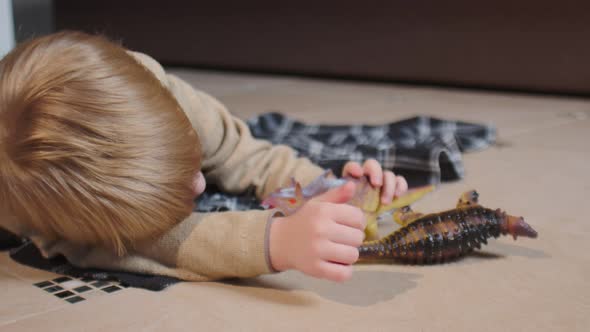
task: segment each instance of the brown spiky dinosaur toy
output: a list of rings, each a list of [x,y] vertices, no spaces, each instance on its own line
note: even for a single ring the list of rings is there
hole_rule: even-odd
[[[385,205],[380,204],[380,189],[372,187],[366,177],[356,178],[336,178],[328,171],[304,188],[293,179],[292,186],[279,189],[267,197],[262,203],[265,208],[277,207],[287,215],[293,213],[308,200],[332,188],[342,185],[348,181],[355,181],[355,192],[348,204],[359,207],[366,215],[365,241],[359,248],[359,261],[396,260],[408,263],[440,263],[466,254],[486,243],[488,238],[511,234],[515,240],[519,236],[537,238],[537,232],[521,218],[508,215],[499,209],[493,210],[479,205],[477,192],[473,190],[464,193],[459,200],[455,209],[429,214],[424,214],[412,211],[408,206],[434,190],[434,186],[420,187],[394,199],[391,204]],[[393,211],[393,220],[403,227],[378,240],[377,225],[378,218],[382,213]]]

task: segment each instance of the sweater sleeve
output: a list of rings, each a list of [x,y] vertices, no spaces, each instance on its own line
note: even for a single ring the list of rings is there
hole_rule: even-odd
[[[118,256],[112,252],[99,247],[81,246],[62,241],[49,241],[32,233],[27,234],[46,257],[62,254],[74,265],[87,268],[98,268],[156,275],[164,275],[190,281],[210,281],[228,278],[246,278],[275,272],[271,266],[268,253],[268,240],[270,220],[278,211],[268,210],[262,211],[208,213],[195,213],[155,240],[138,243],[123,256]]]
[[[297,156],[293,149],[285,145],[273,145],[267,141],[254,138],[245,122],[234,116],[217,100],[211,96],[194,88],[186,82],[174,75],[165,73],[162,67],[154,60],[145,54],[133,53],[140,62],[156,75],[159,79],[172,93],[176,98],[196,131],[201,141],[203,153],[202,170],[209,183],[214,183],[221,189],[227,192],[236,193],[242,192],[250,187],[254,187],[256,195],[259,199],[264,197],[277,188],[289,184],[292,176],[305,185],[323,173],[323,169],[312,163],[309,159]]]

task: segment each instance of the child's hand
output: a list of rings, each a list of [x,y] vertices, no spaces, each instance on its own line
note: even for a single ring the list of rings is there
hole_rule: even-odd
[[[384,204],[388,204],[392,202],[394,196],[398,197],[404,194],[408,189],[408,184],[404,177],[400,176],[396,176],[392,171],[384,171],[378,161],[374,159],[369,159],[364,162],[363,166],[356,162],[351,161],[345,164],[342,172],[342,176],[350,176],[356,178],[367,175],[369,176],[370,182],[374,187],[379,187],[383,186],[381,194],[381,202]]]
[[[352,276],[352,264],[356,262],[359,256],[358,247],[362,244],[366,222],[364,215],[360,209],[344,203],[350,200],[354,192],[354,184],[350,182],[344,185],[329,191],[307,202],[295,213],[286,217],[278,217],[273,220],[270,231],[270,257],[272,266],[279,271],[291,269],[296,269],[310,276],[327,279],[334,281],[346,281]]]

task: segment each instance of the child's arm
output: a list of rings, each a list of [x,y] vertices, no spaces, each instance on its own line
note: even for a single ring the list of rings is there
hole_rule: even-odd
[[[209,183],[214,183],[226,192],[242,192],[250,186],[254,186],[257,197],[262,198],[277,188],[289,184],[292,176],[304,185],[323,173],[323,169],[312,163],[306,158],[298,158],[293,149],[285,145],[273,145],[268,141],[256,139],[252,136],[248,126],[244,121],[234,116],[216,99],[194,88],[184,81],[174,75],[166,74],[161,66],[155,60],[141,53],[131,53],[145,66],[156,75],[161,82],[171,91],[178,101],[198,134],[201,141],[203,154],[202,170]]]
[[[75,266],[158,275],[165,275],[193,281],[209,281],[227,278],[245,278],[294,268],[311,276],[337,281],[347,280],[353,271],[351,266],[358,258],[357,247],[363,241],[365,221],[362,213],[358,208],[341,203],[347,201],[353,194],[354,186],[349,184],[330,191],[307,203],[296,213],[287,217],[282,217],[272,210],[240,212],[194,213],[159,238],[135,244],[126,255],[121,256],[99,247],[78,245],[59,240],[52,241],[25,231],[22,235],[31,238],[44,255],[49,257],[62,254]]]
[[[275,272],[271,267],[267,250],[269,220],[275,215],[276,211],[259,211],[206,213],[193,213],[187,218],[159,237],[134,244],[125,255],[119,256],[112,251],[96,246],[88,246],[71,243],[61,240],[51,240],[26,231],[22,235],[30,238],[46,257],[62,254],[73,264],[80,267],[132,272],[153,275],[164,275],[191,281],[209,281],[227,278],[245,278]]]

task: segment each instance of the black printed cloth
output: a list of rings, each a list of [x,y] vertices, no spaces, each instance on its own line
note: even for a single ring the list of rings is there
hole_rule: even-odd
[[[380,125],[334,125],[324,124],[316,125],[298,121],[276,112],[271,112],[249,119],[247,122],[254,137],[268,140],[275,144],[285,144],[295,149],[299,155],[307,157],[325,169],[331,169],[339,175],[345,163],[351,160],[361,163],[368,159],[373,158],[380,162],[383,168],[404,176],[408,181],[410,187],[460,180],[464,177],[465,172],[462,160],[462,154],[485,149],[495,142],[496,130],[493,125],[479,124],[420,116]],[[228,195],[220,192],[214,187],[210,187],[198,200],[198,211],[215,211],[259,209],[259,204],[251,191],[240,195]]]
[[[251,119],[247,122],[254,137],[268,140],[275,144],[283,144],[293,147],[299,155],[307,157],[322,167],[340,174],[345,163],[350,160],[361,162],[370,158],[378,160],[384,168],[406,177],[411,187],[462,179],[465,173],[462,161],[462,154],[487,148],[496,141],[496,129],[490,125],[478,124],[420,116],[377,126],[365,125],[316,125],[300,122],[273,111]],[[123,272],[76,268],[62,257],[51,259],[44,259],[31,242],[18,240],[5,233],[6,244],[11,243],[15,246],[10,253],[11,257],[19,263],[46,270],[78,277],[82,276],[100,280],[115,280],[133,287],[155,290],[161,290],[181,280],[160,276],[141,275]],[[262,209],[252,190],[239,195],[231,195],[221,192],[214,186],[209,185],[204,193],[198,198],[195,210],[201,212]],[[4,238],[0,229],[0,241]]]
[[[99,269],[81,268],[75,266],[68,262],[64,256],[59,256],[51,258],[47,258],[43,257],[38,249],[32,242],[25,240],[22,245],[10,251],[10,257],[15,261],[21,264],[63,275],[67,275],[76,278],[86,278],[99,281],[116,281],[123,285],[131,287],[140,288],[153,291],[159,291],[168,287],[181,281],[176,278],[165,276],[134,273],[119,271],[107,271]]]
[[[67,275],[76,278],[88,278],[93,280],[108,281],[115,281],[127,286],[155,291],[160,291],[171,285],[180,282],[179,279],[167,276],[139,274],[120,271],[108,271],[97,269],[80,268],[73,265],[63,256],[48,258],[43,257],[39,250],[30,240],[20,238],[4,229],[0,228],[0,251],[9,251],[9,256],[16,262],[24,265],[58,274]]]

